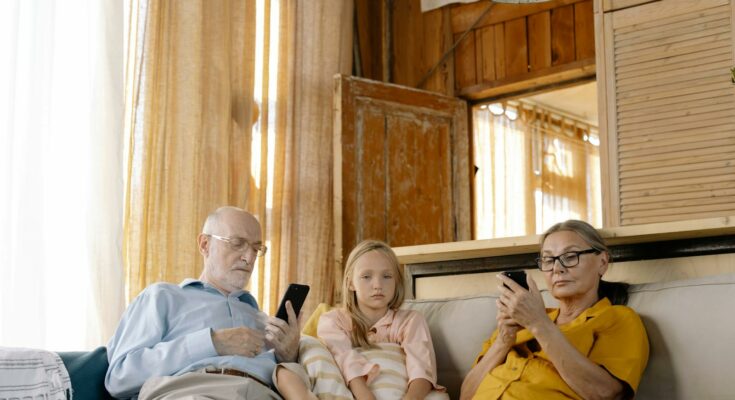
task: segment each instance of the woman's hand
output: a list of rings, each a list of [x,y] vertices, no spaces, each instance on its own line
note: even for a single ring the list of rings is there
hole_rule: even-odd
[[[499,285],[500,297],[497,301],[499,315],[504,314],[508,316],[517,324],[529,329],[535,324],[542,323],[550,321],[547,316],[542,296],[534,280],[529,276],[527,276],[527,282],[530,290],[526,290],[511,279],[499,273],[498,277],[504,285]]]
[[[498,334],[496,338],[495,343],[502,348],[506,349],[506,352],[515,344],[517,332],[523,327],[517,323],[507,314],[505,312],[499,311],[496,317],[498,330]],[[499,309],[501,304],[499,299],[495,301]]]

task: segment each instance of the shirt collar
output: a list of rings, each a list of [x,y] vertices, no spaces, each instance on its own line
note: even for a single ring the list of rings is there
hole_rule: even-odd
[[[597,301],[593,306],[588,308],[581,313],[572,321],[567,325],[571,325],[586,321],[587,319],[595,317],[599,315],[612,305],[610,301],[607,297],[603,297],[603,298]],[[557,317],[559,316],[560,310],[557,308],[551,309],[548,313],[549,317],[552,321],[556,321]]]
[[[190,286],[218,293],[218,294],[222,295],[222,293],[216,288],[210,284],[197,279],[187,278],[178,285],[183,288]],[[245,301],[243,297],[249,297],[250,293],[245,290],[238,290],[230,293],[227,297],[232,297],[230,296],[238,297],[241,301]]]
[[[371,328],[377,328],[383,326],[387,326],[391,325],[395,316],[396,311],[392,309],[388,309],[388,310],[385,315],[378,320]]]

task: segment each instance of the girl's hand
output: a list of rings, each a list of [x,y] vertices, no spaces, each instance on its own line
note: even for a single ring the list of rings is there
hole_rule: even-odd
[[[506,285],[499,285],[501,295],[497,302],[499,312],[508,315],[513,321],[529,330],[535,323],[542,323],[548,320],[542,296],[534,280],[529,276],[527,276],[527,282],[530,290],[526,290],[509,278],[499,273],[498,278]]]

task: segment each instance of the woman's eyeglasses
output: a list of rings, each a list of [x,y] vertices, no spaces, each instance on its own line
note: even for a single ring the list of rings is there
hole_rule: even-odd
[[[564,253],[558,256],[543,256],[536,259],[537,265],[540,270],[546,272],[551,271],[554,267],[556,261],[557,259],[564,268],[571,268],[577,266],[579,263],[579,259],[580,255],[593,253],[598,255],[600,251],[593,248],[582,250],[583,251],[572,251]]]

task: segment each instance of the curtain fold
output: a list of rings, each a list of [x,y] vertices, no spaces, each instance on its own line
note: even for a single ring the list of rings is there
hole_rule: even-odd
[[[131,21],[130,43],[136,42],[128,82],[128,108],[130,143],[126,208],[125,253],[129,301],[148,285],[158,281],[178,282],[186,277],[199,277],[202,263],[194,242],[207,213],[220,205],[231,204],[253,212],[262,224],[268,252],[254,272],[249,287],[265,311],[273,313],[288,283],[299,282],[313,286],[304,310],[307,314],[317,302],[332,301],[337,270],[333,264],[331,191],[332,179],[332,75],[351,71],[352,22],[352,1],[330,0],[302,2],[293,0],[152,2],[139,0],[133,10],[138,22]]]
[[[32,347],[58,351],[90,349],[104,344],[113,332],[124,306],[123,296],[121,246],[123,181],[122,142],[123,45],[122,2],[66,1],[63,6],[53,1],[11,1],[0,2],[0,106],[0,251],[0,343],[5,346]]]

